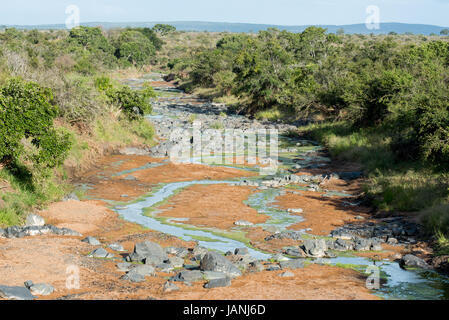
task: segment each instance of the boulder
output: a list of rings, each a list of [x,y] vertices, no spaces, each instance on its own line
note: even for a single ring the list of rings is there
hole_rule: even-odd
[[[231,286],[231,279],[228,277],[224,277],[226,278],[223,278],[211,280],[207,283],[203,287],[209,289],[223,287],[227,287]]]
[[[188,282],[190,283],[204,280],[202,271],[197,270],[187,270],[179,272],[176,276],[172,277],[172,281],[179,282]]]
[[[200,265],[200,269],[203,271],[211,271],[222,272],[233,278],[237,277],[242,275],[241,271],[223,256],[215,252],[208,252],[202,259]]]
[[[31,300],[35,299],[35,295],[34,297],[29,290],[25,287],[8,286],[4,286],[0,285],[0,298],[6,299],[17,300]]]
[[[112,258],[115,256],[109,253],[103,248],[97,248],[88,255],[88,257],[99,258]]]
[[[31,294],[39,296],[46,296],[52,294],[54,291],[54,287],[48,284],[42,283],[40,284],[34,284],[29,287]]]
[[[174,268],[179,268],[183,267],[184,263],[184,259],[179,257],[170,257],[169,259],[168,257],[167,263],[173,267]]]
[[[163,263],[168,257],[164,250],[159,244],[147,241],[144,242],[136,243],[133,253],[130,256],[131,261],[136,262],[144,262],[147,264],[152,264],[154,265]]]
[[[288,269],[299,269],[304,268],[304,259],[294,259],[286,261],[281,261],[280,264],[280,266],[283,270]]]
[[[29,214],[26,218],[26,222],[25,220],[26,226],[38,226],[38,227],[46,225],[45,224],[45,220],[41,216],[33,214]]]
[[[174,291],[178,291],[179,289],[178,285],[177,287],[173,282],[170,281],[168,281],[164,284],[163,289],[163,291],[167,293],[170,292]]]
[[[117,243],[113,243],[108,246],[108,247],[113,250],[119,252],[123,252],[125,251],[122,245],[121,245]]]
[[[288,277],[292,277],[296,276],[292,273],[293,272],[288,271],[284,272],[280,274],[279,273],[279,277],[283,277],[284,278]]]
[[[417,268],[427,269],[431,269],[431,266],[430,266],[422,259],[410,254],[403,256],[399,263],[402,268],[408,267]]]
[[[326,241],[323,239],[314,239],[312,240],[305,240],[302,247],[306,255],[310,257],[319,258],[324,257],[326,254],[327,248]]]
[[[96,238],[89,236],[84,239],[82,240],[81,241],[89,244],[94,246],[98,246],[101,245],[100,240],[99,242]]]

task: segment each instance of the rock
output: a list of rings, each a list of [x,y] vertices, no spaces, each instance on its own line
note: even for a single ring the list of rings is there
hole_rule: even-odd
[[[45,225],[45,220],[41,216],[33,214],[29,214],[26,218],[26,226],[36,226],[40,227]]]
[[[6,233],[4,229],[0,228],[0,237],[5,237],[5,233]]]
[[[31,294],[31,293],[26,287],[4,286],[0,285],[0,298],[6,299],[17,300],[32,300],[36,297]]]
[[[280,262],[280,266],[283,270],[286,269],[299,269],[304,268],[304,260],[302,259],[291,259],[293,260],[286,261],[282,261]]]
[[[211,281],[211,280],[222,279],[227,277],[227,275],[226,274],[222,272],[208,271],[204,271],[203,274],[203,279]]]
[[[256,262],[251,262],[249,265],[248,271],[251,272],[261,272],[265,270],[265,268],[263,264],[259,261],[254,261]]]
[[[281,254],[275,254],[272,256],[272,260],[279,262],[282,261],[286,261],[290,260],[289,258],[284,256]]]
[[[288,209],[289,214],[290,213],[293,213],[300,214],[304,212],[303,209],[299,208],[297,209]]]
[[[42,283],[40,284],[34,284],[29,287],[31,294],[40,296],[38,295],[44,296],[52,294],[54,291],[54,287],[48,284]]]
[[[25,281],[24,284],[26,288],[30,289],[30,287],[34,285],[33,281],[31,280],[27,280],[29,281]]]
[[[234,254],[237,255],[249,255],[249,253],[248,248],[237,248],[236,250],[235,248]]]
[[[305,252],[300,248],[288,248],[283,252],[287,255],[297,258],[305,258],[307,256]]]
[[[354,250],[359,251],[367,251],[371,250],[372,244],[373,246],[372,241],[365,239],[360,238],[355,241],[355,245]]]
[[[137,283],[139,282],[143,282],[145,281],[145,277],[142,275],[138,273],[130,272],[127,273],[119,279],[129,281]]]
[[[193,282],[202,281],[203,279],[203,274],[201,271],[197,270],[185,270],[187,271],[182,271],[172,278],[172,281],[179,282],[188,282],[192,283]]]
[[[170,264],[166,263],[164,263],[156,265],[156,268],[161,272],[165,273],[169,273],[173,271],[174,267]]]
[[[155,269],[153,266],[147,265],[136,265],[135,267],[131,269],[128,273],[137,273],[145,277],[146,276],[153,276],[157,273],[155,273]]]
[[[168,259],[167,262],[169,264],[174,268],[179,268],[183,267],[184,263],[184,259],[179,257],[172,257]]]
[[[396,238],[390,237],[388,237],[387,244],[392,245],[397,245],[399,242]]]
[[[194,257],[194,260],[199,261],[210,251],[208,249],[200,246],[196,246],[193,250],[192,253]]]
[[[286,271],[288,272],[284,272],[280,274],[279,273],[279,277],[285,277],[283,278],[288,277],[293,277],[295,276],[292,272]]]
[[[108,246],[108,247],[113,250],[119,252],[123,252],[125,251],[122,245],[121,245],[117,243],[113,243]]]
[[[341,251],[350,251],[352,250],[354,246],[353,242],[348,241],[341,238],[339,238],[335,241],[334,246],[334,250]]]
[[[167,293],[169,292],[176,291],[180,290],[178,286],[177,286],[172,282],[168,281],[164,284],[163,289],[163,291]]]
[[[89,244],[94,246],[98,246],[102,244],[95,238],[90,236],[82,240],[81,241]]]
[[[103,248],[98,248],[96,249],[88,255],[88,257],[99,258],[112,258],[115,256],[109,253]]]
[[[267,266],[265,270],[268,271],[277,271],[281,270],[281,267],[279,265],[271,264]]]
[[[76,194],[74,193],[70,193],[70,194],[65,196],[65,197],[61,200],[65,202],[68,201],[80,201],[80,200]]]
[[[131,263],[125,262],[123,263],[118,263],[117,265],[117,269],[118,267],[119,271],[126,272],[130,271],[135,265]]]
[[[432,261],[432,266],[439,271],[448,274],[449,272],[449,256],[447,255],[443,256],[434,257]]]
[[[254,224],[248,221],[243,220],[239,220],[239,221],[234,222],[234,225],[239,226],[253,226]]]
[[[383,249],[382,245],[379,243],[373,243],[371,247],[371,250],[374,251],[382,251]]]
[[[325,256],[326,255],[327,247],[326,243],[324,239],[316,239],[312,240],[305,240],[303,243],[303,249],[306,255],[310,257],[320,258]]]
[[[166,253],[169,254],[175,255],[180,258],[185,258],[189,253],[188,249],[187,249],[183,247],[177,248],[171,247],[169,247],[165,249]]]
[[[211,280],[207,283],[203,287],[209,289],[223,287],[227,287],[231,286],[231,279],[228,277],[224,277],[226,278],[223,278]]]
[[[134,251],[130,256],[131,262],[144,262],[147,264],[152,264],[154,265],[163,263],[168,257],[165,252],[159,244],[147,241],[144,242],[136,243]]]
[[[408,267],[417,268],[427,269],[431,269],[431,266],[430,266],[422,259],[410,254],[403,256],[399,263],[402,268]]]
[[[200,265],[200,269],[203,271],[211,271],[222,272],[233,278],[237,277],[242,275],[241,271],[223,256],[215,252],[208,252],[202,259]]]

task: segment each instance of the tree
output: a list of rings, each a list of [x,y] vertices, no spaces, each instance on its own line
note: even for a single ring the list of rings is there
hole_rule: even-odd
[[[122,59],[131,63],[135,65],[141,66],[147,63],[149,63],[149,59],[155,55],[156,49],[152,42],[140,32],[132,30],[128,30],[121,33],[117,41],[116,46],[116,58]]]
[[[449,29],[445,29],[441,30],[440,34],[443,35],[449,35]]]
[[[113,53],[113,48],[106,37],[103,35],[102,30],[98,27],[89,27],[79,26],[81,27],[74,28],[70,30],[69,37],[71,41],[77,44],[82,46],[86,50],[92,51],[99,50],[109,53]]]
[[[159,33],[164,36],[172,32],[175,32],[177,28],[171,25],[165,24],[156,24],[153,28],[154,31],[158,33]]]
[[[146,37],[147,37],[154,46],[156,50],[160,50],[162,47],[164,43],[164,41],[160,39],[154,30],[149,28],[128,28],[128,30],[131,30],[140,32]]]
[[[336,32],[337,35],[344,35],[345,31],[343,28],[339,28]]]

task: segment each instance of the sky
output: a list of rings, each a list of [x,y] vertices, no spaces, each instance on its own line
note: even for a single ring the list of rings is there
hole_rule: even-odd
[[[81,22],[140,22],[163,21],[192,21],[235,22],[288,25],[330,24],[337,25],[361,23],[365,23],[368,15],[366,11],[368,6],[374,5],[379,7],[380,22],[395,22],[425,24],[431,24],[441,26],[449,26],[449,0],[294,0],[141,0],[4,0],[0,0],[1,4],[0,17],[0,25],[21,25],[54,24],[65,23],[68,16],[65,12],[68,5],[76,5],[79,9]]]

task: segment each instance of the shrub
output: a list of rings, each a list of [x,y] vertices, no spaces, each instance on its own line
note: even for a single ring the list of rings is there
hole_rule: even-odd
[[[106,93],[113,103],[119,106],[130,119],[137,119],[144,115],[152,112],[152,107],[150,102],[150,98],[154,96],[154,92],[150,89],[138,90],[133,90],[127,86],[117,89],[112,89],[107,91]]]
[[[30,139],[32,145],[38,149],[38,153],[34,155],[32,160],[37,164],[46,167],[54,167],[63,161],[70,146],[67,135],[57,133],[53,126],[53,121],[58,114],[58,108],[52,104],[53,96],[50,89],[40,87],[38,84],[31,82],[25,82],[17,78],[8,81],[5,85],[0,88],[0,135],[2,138],[0,141],[0,162],[12,164],[16,163],[24,152],[23,139]]]

